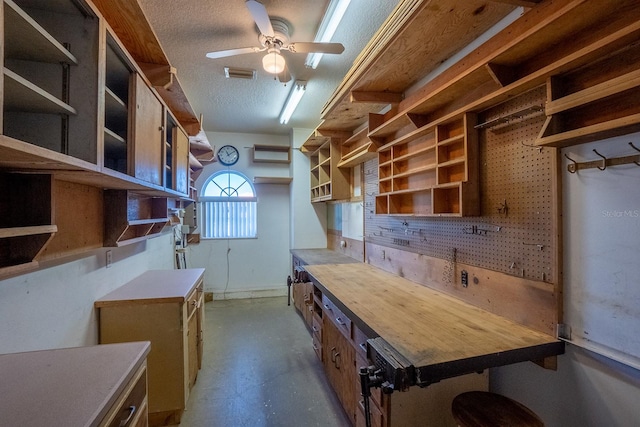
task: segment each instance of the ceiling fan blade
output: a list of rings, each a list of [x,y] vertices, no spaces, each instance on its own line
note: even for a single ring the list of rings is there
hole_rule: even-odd
[[[340,43],[331,43],[309,42],[296,42],[290,44],[284,48],[292,52],[297,53],[316,53],[339,54],[344,51],[344,46]]]
[[[253,0],[247,0],[245,3],[258,27],[258,28],[263,35],[270,37],[274,37],[275,35],[270,19],[265,7],[257,1]]]
[[[265,50],[264,48],[254,47],[250,47],[246,48],[240,48],[227,50],[210,52],[206,54],[207,58],[215,59],[244,54],[250,53],[254,53],[259,52]]]
[[[285,63],[285,67],[283,71],[277,75],[277,78],[279,82],[285,84],[292,80],[292,77],[287,66]]]

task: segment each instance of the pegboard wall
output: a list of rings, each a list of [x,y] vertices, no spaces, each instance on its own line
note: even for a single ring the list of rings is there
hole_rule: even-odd
[[[410,251],[446,260],[449,267],[445,271],[443,280],[450,283],[453,279],[453,263],[458,262],[533,280],[555,283],[557,279],[553,233],[554,213],[553,171],[555,159],[552,149],[538,149],[533,143],[544,123],[545,117],[542,111],[529,112],[522,115],[515,114],[531,107],[542,107],[547,95],[543,86],[479,114],[478,122],[483,123],[507,116],[511,119],[479,130],[479,151],[481,216],[459,218],[441,217],[388,216],[375,214],[375,197],[378,193],[378,159],[367,162],[364,167],[365,183],[365,240],[375,244]]]

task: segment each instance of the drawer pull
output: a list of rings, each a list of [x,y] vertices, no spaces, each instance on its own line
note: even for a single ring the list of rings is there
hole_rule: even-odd
[[[312,325],[312,330],[314,333],[319,332],[318,328],[314,325],[313,327]]]
[[[366,342],[363,342],[359,344],[360,348],[362,348],[366,353],[367,351],[367,349]]]
[[[331,310],[330,306],[327,304],[323,304],[323,307],[328,310]]]
[[[316,342],[312,342],[312,346],[315,351],[319,351],[317,350],[319,349],[315,343]]]
[[[129,423],[133,417],[136,412],[136,406],[132,406],[134,405],[128,407],[129,414],[126,419],[120,421],[119,426],[120,427],[126,427]]]
[[[342,319],[341,317],[336,317],[336,319],[335,319],[338,324],[342,326],[345,326],[346,324]]]

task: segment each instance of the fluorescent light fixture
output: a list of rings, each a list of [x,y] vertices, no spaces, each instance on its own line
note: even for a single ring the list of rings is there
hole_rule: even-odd
[[[292,89],[286,101],[282,111],[280,115],[280,124],[287,124],[292,115],[305,92],[306,88],[306,81],[295,81]]]
[[[314,40],[316,42],[330,42],[333,36],[349,5],[351,0],[331,0],[328,6],[319,28],[316,36]],[[323,55],[322,53],[309,53],[305,62],[305,67],[316,69]]]

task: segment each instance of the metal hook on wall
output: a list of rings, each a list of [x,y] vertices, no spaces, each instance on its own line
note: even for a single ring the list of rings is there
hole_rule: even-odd
[[[569,172],[573,174],[577,172],[577,162],[571,158],[565,153],[564,155],[568,160],[572,162],[572,164],[569,164],[567,168]]]
[[[599,170],[603,171],[606,169],[607,165],[606,163],[607,159],[606,157],[602,155],[595,149],[593,149],[593,152],[597,155],[603,159],[602,162],[602,167],[598,166],[596,166]]]

